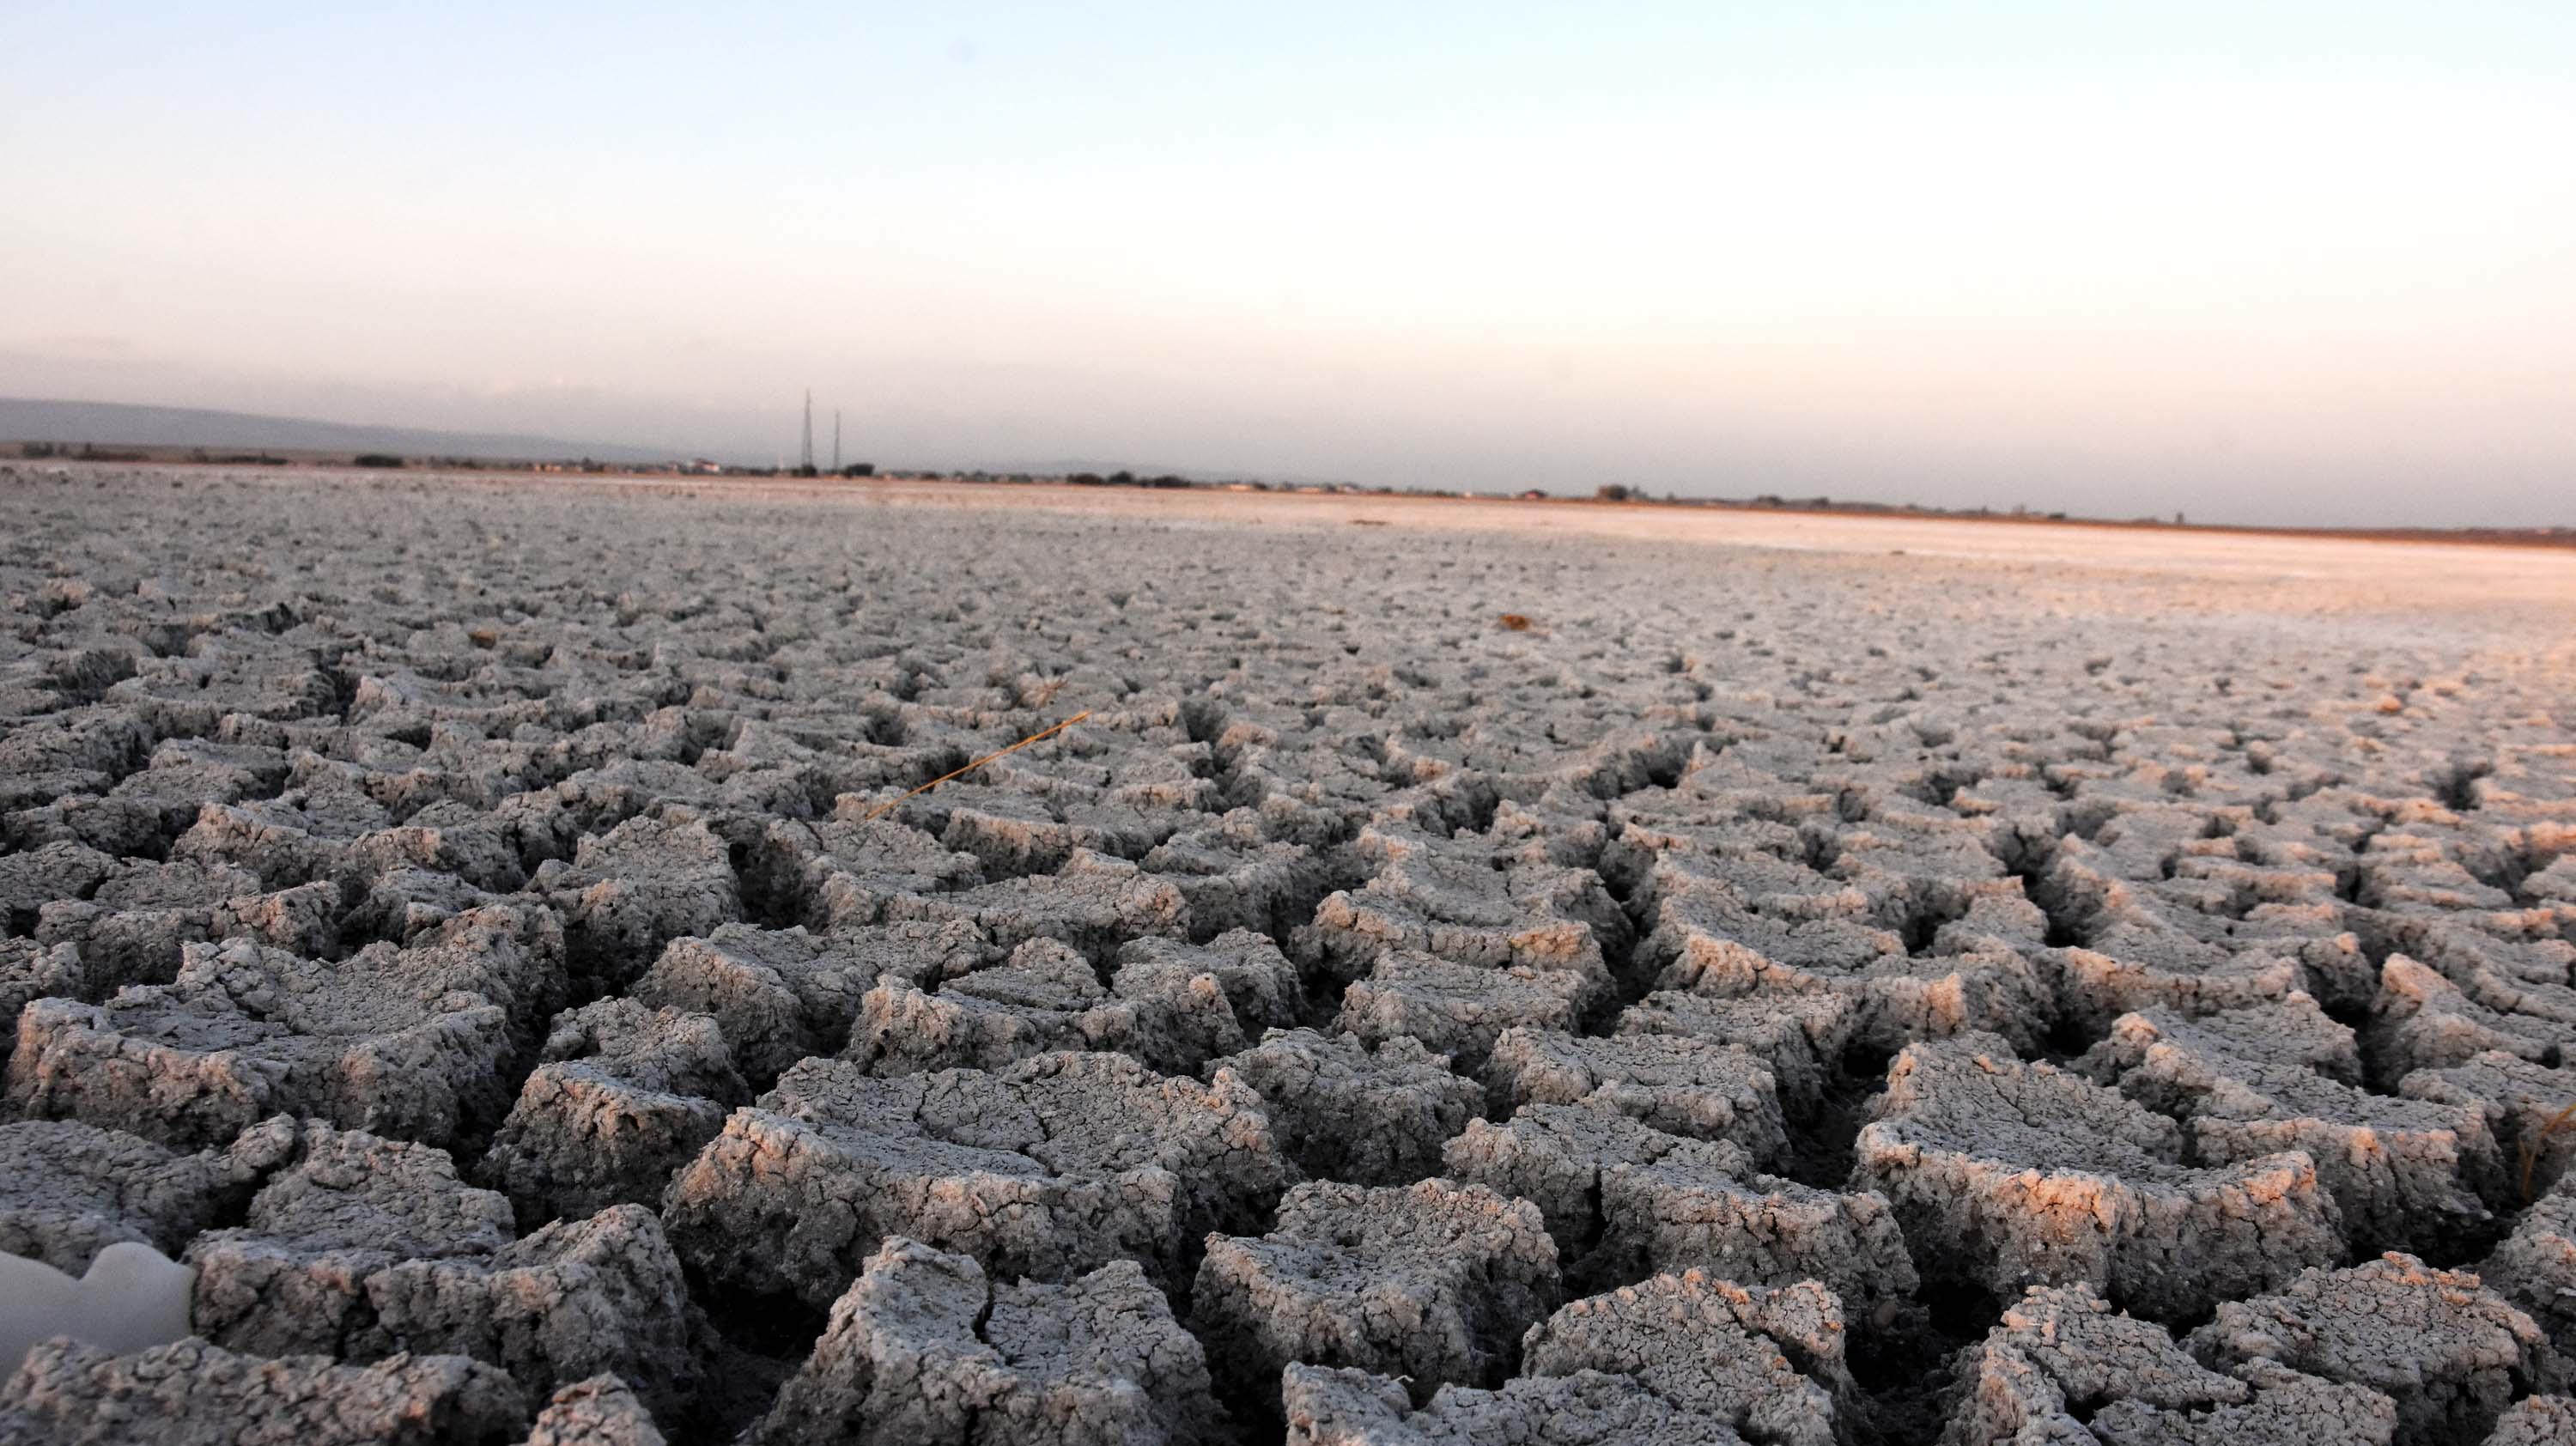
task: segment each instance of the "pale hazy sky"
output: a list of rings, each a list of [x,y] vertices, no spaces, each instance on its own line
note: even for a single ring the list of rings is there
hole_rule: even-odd
[[[799,389],[847,410],[850,456],[953,466],[1080,460],[1414,485],[1798,493],[2250,521],[2576,522],[2576,3],[2423,3],[1424,5],[155,5],[22,0],[0,12],[0,394],[158,402],[772,456],[793,449]]]

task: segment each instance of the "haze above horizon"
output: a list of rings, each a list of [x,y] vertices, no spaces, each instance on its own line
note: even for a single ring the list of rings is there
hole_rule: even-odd
[[[2576,166],[2576,8],[2544,4],[2231,6],[2192,0],[2150,9],[2024,4],[1633,6],[1607,16],[1522,4],[1221,13],[1187,5],[616,7],[51,5],[1,21],[0,394],[207,407],[456,430],[528,432],[761,460],[794,452],[800,391],[844,412],[850,458],[967,468],[1077,455],[1234,474],[1328,476],[1401,486],[1811,495],[2281,524],[2527,525],[2576,522]]]

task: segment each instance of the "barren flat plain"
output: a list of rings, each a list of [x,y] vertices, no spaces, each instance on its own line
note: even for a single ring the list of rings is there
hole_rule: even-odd
[[[1340,495],[0,465],[0,1007],[10,1020],[0,1143],[0,1277],[88,1295],[59,1319],[1,1297],[0,1442],[834,1443],[1634,1444],[2576,1442],[2576,554],[2203,532]],[[187,1270],[158,1330],[135,1309],[169,1258]]]

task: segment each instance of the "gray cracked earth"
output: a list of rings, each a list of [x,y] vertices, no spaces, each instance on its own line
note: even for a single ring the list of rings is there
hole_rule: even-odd
[[[147,1243],[195,1269],[189,1340],[121,1355],[65,1338],[37,1346],[0,1391],[0,1442],[1760,1443],[2575,1442],[2576,1105],[2576,563],[2534,554],[1989,526],[1328,499],[0,468],[0,1004],[13,1020],[0,1129],[0,1249],[77,1275],[114,1243]],[[904,792],[1079,712],[1081,724],[924,794]]]

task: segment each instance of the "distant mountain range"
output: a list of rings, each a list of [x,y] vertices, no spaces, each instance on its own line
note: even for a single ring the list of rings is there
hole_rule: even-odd
[[[515,434],[485,434],[332,422],[211,410],[79,401],[0,398],[0,441],[136,448],[192,448],[334,453],[383,452],[412,457],[451,457],[520,461],[591,459],[615,463],[649,463],[675,460],[671,453],[642,448]]]

